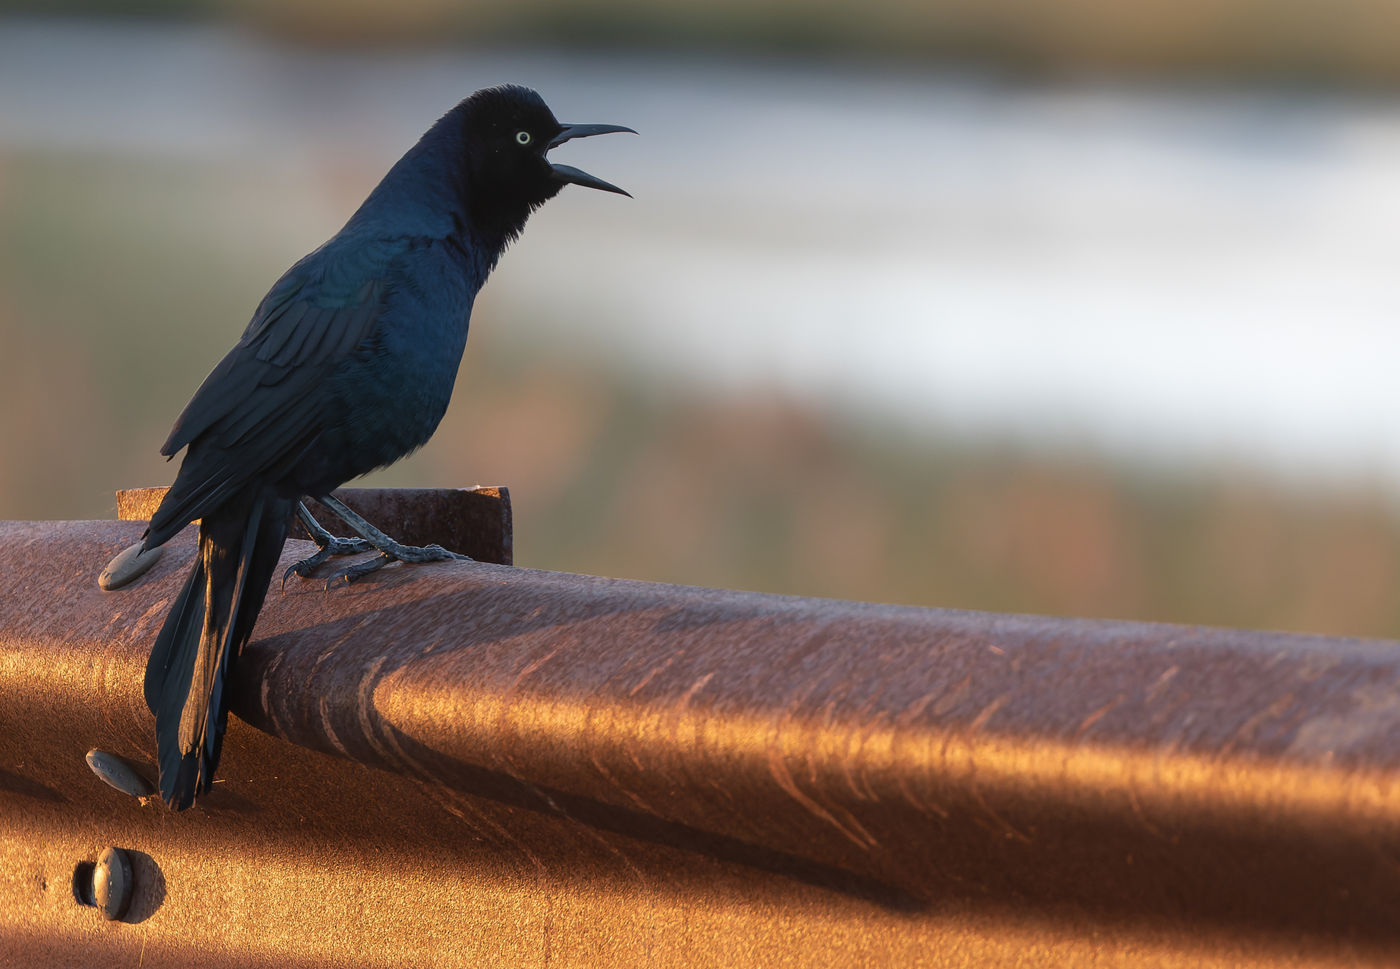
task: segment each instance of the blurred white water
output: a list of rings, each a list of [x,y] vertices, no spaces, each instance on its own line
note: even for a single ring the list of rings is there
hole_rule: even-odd
[[[1038,88],[970,77],[796,64],[525,51],[344,54],[277,47],[226,29],[0,21],[0,152],[32,149],[227,164],[313,187],[334,171],[342,194],[287,201],[269,189],[265,212],[241,207],[227,217],[249,233],[295,231],[313,243],[334,231],[382,170],[457,98],[482,85],[514,80],[538,87],[563,120],[625,123],[643,133],[569,144],[560,157],[633,191],[636,201],[573,189],[543,210],[490,284],[490,313],[523,341],[550,340],[656,380],[717,392],[765,386],[881,420],[1045,443],[1090,444],[1152,463],[1246,462],[1320,479],[1380,475],[1400,481],[1400,273],[1400,103],[1357,96],[1079,85]]]

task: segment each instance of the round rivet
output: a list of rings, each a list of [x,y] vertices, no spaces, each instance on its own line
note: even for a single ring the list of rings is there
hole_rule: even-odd
[[[93,895],[95,903],[106,919],[117,920],[127,913],[133,892],[132,869],[126,851],[113,847],[107,847],[99,857],[93,876]]]
[[[81,905],[97,907],[107,920],[119,920],[127,913],[134,891],[134,883],[131,864],[126,852],[119,848],[107,847],[101,854],[96,862],[80,862],[75,869],[73,879],[73,891],[75,898]]]
[[[103,590],[110,591],[117,589],[133,581],[152,567],[163,553],[163,546],[143,551],[143,542],[137,542],[116,555],[108,564],[98,578],[98,584]]]
[[[155,785],[142,774],[127,760],[109,752],[93,749],[86,754],[86,762],[94,774],[110,786],[123,793],[138,798],[148,797],[155,793]]]

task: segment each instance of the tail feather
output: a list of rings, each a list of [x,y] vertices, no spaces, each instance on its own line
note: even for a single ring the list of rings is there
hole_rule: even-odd
[[[181,650],[177,649],[177,644],[186,644],[192,640],[197,643],[203,623],[205,595],[205,565],[202,555],[196,562],[163,625],[149,658],[144,679],[144,694],[148,708],[153,715],[158,713],[167,677],[171,671]],[[181,689],[188,689],[187,683]]]
[[[190,806],[197,795],[207,793],[218,763],[227,717],[231,669],[251,633],[275,570],[287,534],[294,502],[261,493],[230,501],[204,517],[200,527],[199,556],[156,641],[146,670],[145,693],[148,705],[155,715],[161,792],[166,804],[179,811]]]

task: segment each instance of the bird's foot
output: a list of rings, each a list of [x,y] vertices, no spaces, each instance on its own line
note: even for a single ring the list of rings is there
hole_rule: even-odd
[[[318,551],[312,555],[295,563],[286,570],[282,578],[282,588],[293,573],[305,579],[317,568],[331,557],[356,554],[370,551],[374,546],[362,538],[351,539],[334,536],[316,521],[302,502],[298,502],[297,515],[311,537],[318,547]]]
[[[450,551],[436,544],[419,547],[408,546],[386,539],[384,545],[374,544],[380,550],[377,556],[348,566],[334,573],[325,583],[328,590],[336,581],[344,580],[347,585],[395,561],[418,564],[443,561],[472,561],[468,556]]]
[[[420,547],[403,545],[376,528],[333,496],[328,495],[321,498],[322,503],[343,520],[361,537],[357,539],[337,538],[324,529],[302,504],[298,504],[298,516],[319,547],[318,552],[288,569],[283,581],[294,572],[304,577],[332,556],[378,550],[379,555],[338,570],[326,580],[326,589],[342,579],[348,584],[395,561],[419,564],[442,561],[472,561],[469,556],[454,552],[435,544]]]
[[[283,588],[288,578],[294,574],[303,578],[309,577],[318,567],[332,557],[357,554],[372,550],[372,546],[362,539],[351,539],[332,537],[332,541],[319,547],[318,551],[310,556],[293,564],[284,573],[282,580]]]

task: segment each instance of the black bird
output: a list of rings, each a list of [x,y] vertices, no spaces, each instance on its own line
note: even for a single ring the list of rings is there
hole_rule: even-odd
[[[321,551],[290,569],[304,576],[332,554],[378,549],[380,556],[333,576],[352,579],[391,560],[426,561],[458,557],[434,545],[421,549],[397,545],[328,496],[336,486],[411,453],[429,439],[446,410],[464,347],[473,299],[509,243],[521,232],[530,213],[570,183],[627,195],[602,179],[548,160],[545,152],[569,139],[631,129],[613,125],[561,125],[536,91],[509,85],[477,91],[448,112],[396,163],[338,234],[287,270],[263,299],[238,343],[209,374],[177,421],[161,452],[168,457],[188,447],[176,480],[149,523],[142,549],[159,547],[192,521],[200,520],[198,558],[155,641],[145,674],[144,692],[156,722],[161,795],[169,807],[182,811],[211,785],[227,717],[231,670],[248,639],[273,577],[294,513],[317,535]],[[332,539],[299,504],[303,496],[320,498],[345,518],[363,540]]]

